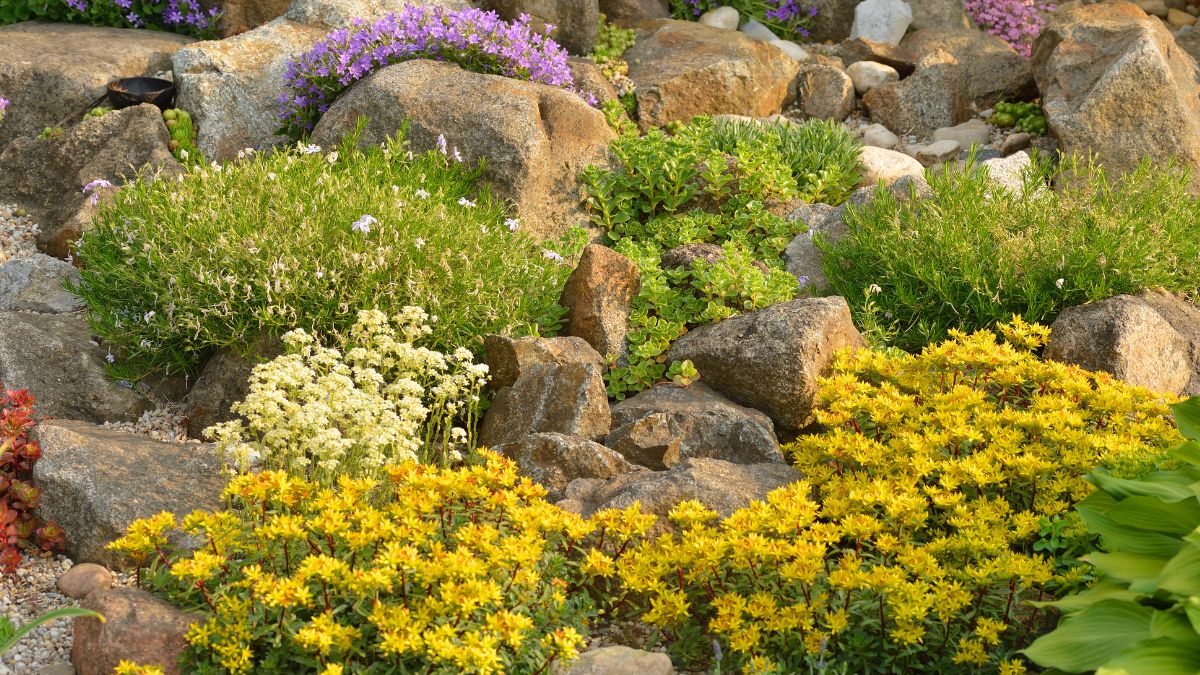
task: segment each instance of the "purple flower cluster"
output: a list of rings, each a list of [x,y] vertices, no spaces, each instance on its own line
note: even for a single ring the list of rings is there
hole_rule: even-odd
[[[804,4],[799,0],[670,0],[673,16],[679,19],[693,19],[712,9],[722,6],[730,6],[738,11],[743,21],[750,19],[756,19],[772,30],[780,38],[787,39],[809,37],[811,22],[818,12],[817,7]]]
[[[547,36],[531,29],[528,16],[523,15],[515,22],[505,22],[494,12],[476,9],[448,10],[438,7],[410,5],[369,25],[358,19],[351,28],[335,30],[298,59],[290,63],[285,78],[286,89],[279,97],[284,132],[297,136],[307,133],[338,96],[352,84],[383,67],[412,59],[430,59],[455,63],[471,71],[499,75],[556,86],[575,91],[566,51]],[[582,94],[593,105],[595,99]]]
[[[1046,25],[1046,15],[1055,9],[1055,5],[1045,0],[964,0],[964,7],[974,21],[990,33],[1003,39],[1019,53],[1026,57],[1030,57],[1033,41]]]
[[[215,19],[221,12],[216,6],[205,10],[199,0],[65,0],[66,5],[91,23],[105,24],[111,22],[113,18],[119,17],[133,27],[151,26],[171,29],[203,36],[215,27]]]

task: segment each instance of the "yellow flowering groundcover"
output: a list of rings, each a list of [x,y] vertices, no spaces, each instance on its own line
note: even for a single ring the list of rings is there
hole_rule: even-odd
[[[683,502],[670,513],[675,532],[651,541],[644,537],[654,519],[633,507],[582,518],[544,502],[545,490],[518,476],[512,461],[484,452],[482,464],[450,469],[412,463],[390,468],[388,484],[346,477],[326,488],[276,470],[238,477],[228,486],[229,511],[191,514],[179,526],[206,544],[193,553],[173,556],[164,549],[175,520],[169,513],[138,522],[113,546],[150,570],[150,587],[182,606],[206,612],[190,636],[186,672],[541,673],[576,656],[591,623],[633,617],[656,627],[679,663],[726,672],[795,673],[1025,672],[1016,652],[1053,625],[1054,615],[1031,605],[1083,587],[1091,580],[1076,559],[1094,542],[1071,508],[1092,490],[1082,476],[1098,465],[1118,476],[1136,477],[1154,468],[1181,439],[1162,396],[1072,367],[1039,361],[1034,354],[1048,331],[1017,320],[1002,328],[1006,343],[989,332],[961,334],[918,355],[866,351],[842,355],[818,394],[820,430],[788,446],[805,478],[722,520],[697,502]]]

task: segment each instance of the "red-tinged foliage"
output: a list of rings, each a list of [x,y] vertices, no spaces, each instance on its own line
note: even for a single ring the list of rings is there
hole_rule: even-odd
[[[64,543],[64,532],[55,523],[42,523],[33,513],[40,501],[41,490],[30,483],[34,463],[41,455],[41,449],[37,443],[29,440],[28,435],[35,423],[32,418],[34,397],[26,390],[0,392],[0,573],[12,573],[21,560],[23,551],[31,549],[52,550]]]

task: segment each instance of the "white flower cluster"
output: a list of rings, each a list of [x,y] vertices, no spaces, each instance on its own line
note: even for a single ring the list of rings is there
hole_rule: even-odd
[[[459,349],[449,356],[414,344],[430,333],[430,317],[419,307],[406,307],[391,320],[379,310],[360,311],[345,352],[321,346],[310,334],[297,328],[283,337],[288,353],[253,369],[248,396],[232,408],[245,418],[210,427],[206,432],[243,472],[256,465],[278,468],[332,485],[341,474],[357,477],[377,475],[384,466],[409,461],[446,462],[470,447],[470,436],[464,428],[453,426],[458,419],[471,429],[481,387],[487,379],[487,365],[474,364],[469,350]]]

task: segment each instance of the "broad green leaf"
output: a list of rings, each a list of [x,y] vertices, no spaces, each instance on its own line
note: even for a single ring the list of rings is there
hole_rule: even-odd
[[[1112,512],[1119,508],[1120,503],[1106,496],[1098,496],[1094,493],[1077,506],[1077,510],[1090,531],[1100,535],[1105,548],[1109,551],[1167,558],[1176,554],[1184,543],[1177,537],[1155,532],[1136,529],[1120,524],[1113,519]]]
[[[1177,472],[1156,472],[1144,478],[1135,480],[1118,478],[1101,471],[1095,471],[1088,475],[1088,480],[1105,492],[1117,499],[1133,496],[1155,496],[1169,502],[1192,498],[1196,495],[1190,487],[1193,480]]]
[[[1155,611],[1151,617],[1151,639],[1166,638],[1184,644],[1200,648],[1200,635],[1196,634],[1185,614],[1175,610],[1169,611]]]
[[[1096,670],[1096,675],[1196,675],[1200,670],[1200,646],[1183,643],[1167,638],[1160,638],[1140,643],[1126,650]]]
[[[1181,434],[1186,438],[1193,440],[1200,440],[1200,395],[1169,406],[1173,413]]]
[[[22,637],[38,626],[61,618],[80,617],[94,617],[104,621],[103,616],[94,611],[77,607],[65,607],[46,612],[20,627],[7,639],[0,643],[0,654],[4,653],[17,644]]]
[[[1128,583],[1131,591],[1151,593],[1158,588],[1158,578],[1169,559],[1165,556],[1152,556],[1120,552],[1109,553],[1097,552],[1084,557],[1084,559],[1106,575],[1116,580]]]
[[[1158,588],[1180,595],[1189,596],[1200,595],[1200,547],[1193,543],[1187,543],[1178,554],[1168,561],[1161,571],[1158,581]]]
[[[1169,454],[1174,458],[1191,464],[1200,468],[1200,443],[1190,440],[1169,450]]]
[[[1054,607],[1067,614],[1074,613],[1087,608],[1103,600],[1120,600],[1135,601],[1144,595],[1130,591],[1126,585],[1104,577],[1091,587],[1078,593],[1072,594],[1057,601],[1041,602],[1028,602],[1035,607]],[[1198,607],[1198,616],[1200,616],[1200,607]]]
[[[1054,631],[1040,637],[1022,653],[1040,666],[1057,668],[1070,672],[1082,672],[1094,670],[1102,666],[1126,649],[1150,637],[1150,626],[1153,610],[1126,601],[1106,600],[1097,603],[1075,616],[1064,619]]]
[[[1152,531],[1183,535],[1190,533],[1200,524],[1200,502],[1194,498],[1173,502],[1166,502],[1157,497],[1135,496],[1122,500],[1110,508],[1106,515],[1117,524]]]
[[[1196,596],[1192,596],[1182,603],[1189,621],[1194,631],[1200,634],[1200,597]]]

